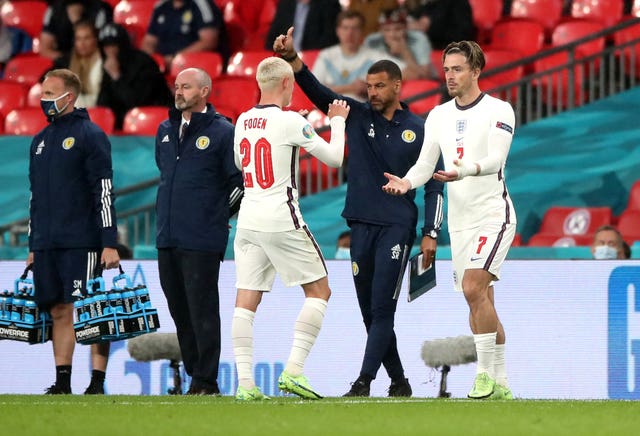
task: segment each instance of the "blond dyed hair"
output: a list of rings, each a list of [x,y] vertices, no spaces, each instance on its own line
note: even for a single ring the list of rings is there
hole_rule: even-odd
[[[276,57],[269,57],[262,60],[257,67],[256,79],[261,90],[267,90],[271,89],[278,84],[286,77],[293,79],[294,75],[292,68],[287,62],[280,58]]]

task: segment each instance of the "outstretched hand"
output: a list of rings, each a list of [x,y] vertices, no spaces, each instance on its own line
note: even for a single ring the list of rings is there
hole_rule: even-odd
[[[340,100],[336,99],[331,103],[329,105],[327,115],[330,119],[336,116],[341,116],[346,119],[350,111],[350,107],[345,100]]]
[[[409,191],[411,187],[409,180],[399,178],[399,177],[389,173],[385,172],[384,175],[389,181],[387,184],[382,187],[383,191],[388,194],[395,195],[402,195]]]
[[[441,182],[450,182],[458,180],[460,176],[458,170],[450,170],[448,171],[440,170],[433,174],[434,179]],[[453,162],[456,167],[461,166],[462,162],[457,159]]]

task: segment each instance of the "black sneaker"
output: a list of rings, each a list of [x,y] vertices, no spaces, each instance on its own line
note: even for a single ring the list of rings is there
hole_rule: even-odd
[[[186,393],[186,395],[220,395],[220,392],[218,388],[217,388],[190,386],[189,390]]]
[[[358,379],[351,384],[351,388],[348,392],[343,395],[343,397],[370,397],[370,384],[366,382],[359,377]]]
[[[103,384],[98,384],[90,383],[90,384],[86,389],[84,392],[84,395],[104,395],[105,393]]]
[[[409,380],[405,378],[400,381],[392,381],[388,389],[388,397],[411,397],[412,393],[412,389],[408,381]]]
[[[49,387],[49,388],[45,389],[45,395],[55,395],[66,394],[70,394],[72,393],[70,388],[68,389],[64,389],[60,387],[56,384],[54,382],[54,384]]]

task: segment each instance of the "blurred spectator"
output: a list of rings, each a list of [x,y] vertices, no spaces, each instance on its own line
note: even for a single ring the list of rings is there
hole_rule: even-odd
[[[418,30],[426,34],[431,44],[434,49],[442,50],[451,42],[475,39],[476,31],[473,22],[472,10],[469,0],[408,0],[404,3],[409,13],[409,29]]]
[[[365,37],[372,33],[377,32],[379,28],[379,17],[383,11],[399,8],[399,4],[397,0],[350,0],[347,10],[360,12],[364,18],[364,25],[363,32]]]
[[[172,100],[171,93],[166,81],[157,64],[148,54],[133,47],[128,34],[122,26],[114,23],[109,23],[103,27],[99,34],[99,42],[103,58],[103,70],[102,81],[97,102],[98,106],[107,106],[113,111],[116,118],[115,128],[121,130],[126,112],[136,106],[159,105],[168,105]]]
[[[70,52],[74,44],[74,25],[80,21],[90,21],[98,30],[108,22],[112,22],[112,8],[107,2],[96,0],[56,0],[48,7],[43,20],[43,28],[39,38],[40,42],[39,53],[43,56],[55,59]]]
[[[291,25],[295,28],[295,36],[296,51],[322,49],[337,44],[338,40],[335,31],[336,19],[341,10],[341,6],[338,0],[279,0],[275,14],[265,41],[265,49],[271,51],[276,37],[282,34],[286,34]]]
[[[350,260],[351,231],[347,230],[339,234],[337,241],[337,247],[335,255],[335,259],[342,260]]]
[[[367,92],[365,79],[368,70],[371,65],[382,58],[389,57],[384,52],[363,46],[363,31],[364,17],[358,12],[346,10],[338,15],[336,28],[339,44],[321,50],[313,66],[312,72],[320,82],[337,93],[351,97],[364,102],[367,96]]]
[[[76,23],[74,27],[74,44],[71,52],[56,59],[52,69],[57,69],[66,68],[72,71],[79,76],[81,83],[81,90],[76,102],[76,107],[92,107],[96,106],[103,78],[103,63],[98,45],[98,38],[97,31],[92,22],[83,20]]]
[[[10,30],[0,21],[0,64],[3,65],[13,56],[14,52],[12,40],[12,34]]]
[[[380,31],[369,35],[365,40],[364,44],[370,48],[382,51],[402,61],[405,65],[402,70],[404,80],[421,79],[431,78],[435,76],[432,72],[431,59],[431,45],[425,34],[419,31],[407,29],[407,14],[405,9],[399,8],[397,9],[384,11],[379,18]]]
[[[151,55],[157,52],[165,58],[167,69],[175,55],[182,52],[213,51],[218,52],[222,57],[226,65],[230,53],[222,13],[212,0],[159,0],[155,7],[148,28],[141,45],[142,50]]]
[[[594,259],[601,260],[625,259],[624,241],[621,234],[614,226],[608,225],[603,225],[596,230],[591,250]]]
[[[623,259],[631,259],[631,248],[624,240],[623,243]]]

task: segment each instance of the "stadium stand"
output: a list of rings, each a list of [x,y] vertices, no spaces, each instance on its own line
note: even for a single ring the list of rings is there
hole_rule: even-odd
[[[406,80],[402,85],[400,95],[401,100],[406,101],[408,104],[411,111],[417,114],[426,114],[437,105],[441,103],[441,95],[438,93],[425,98],[416,98],[419,94],[440,88],[441,82],[437,80],[422,79]]]
[[[214,80],[223,74],[223,60],[220,54],[216,52],[206,51],[201,51],[197,52],[189,52],[179,53],[172,59],[167,80],[172,89],[177,76],[183,69],[191,67],[200,68],[208,73],[212,80]]]
[[[132,42],[135,47],[140,48],[141,42],[146,32],[156,1],[154,0],[123,0],[118,2],[114,8],[113,15],[114,22],[120,24],[126,29],[130,36]]]
[[[5,26],[17,28],[23,31],[33,39],[38,38],[41,32],[43,24],[43,18],[47,7],[47,3],[43,1],[5,1],[0,9],[0,15],[2,22]]]
[[[587,19],[597,21],[601,23],[606,27],[612,26],[622,19],[624,6],[623,0],[572,0],[570,13],[571,17],[576,18]]]
[[[24,107],[26,105],[27,97],[27,88],[22,84],[15,82],[0,80],[0,116],[5,117],[11,110]]]
[[[516,51],[521,57],[530,56],[537,53],[543,48],[544,42],[544,28],[542,24],[535,20],[522,18],[513,18],[503,20],[495,24],[491,31],[491,43],[487,48],[495,50]]]
[[[481,44],[488,42],[490,40],[491,30],[496,22],[502,17],[504,5],[502,0],[469,0],[472,10],[473,22],[477,29],[477,41]]]
[[[30,86],[39,81],[43,74],[51,68],[54,62],[51,59],[35,54],[28,55],[19,55],[9,60],[5,66],[4,75],[4,79],[18,82]]]
[[[231,58],[227,67],[227,74],[233,76],[242,76],[254,78],[258,63],[267,57],[274,55],[272,52],[264,50],[249,50],[247,51],[240,51],[235,53]]]
[[[624,239],[629,245],[633,245],[636,241],[640,241],[640,209],[629,209],[631,210],[626,210],[620,215],[617,227]]]
[[[24,107],[10,111],[5,118],[4,127],[5,133],[11,135],[34,135],[46,126],[47,122],[40,107]]]
[[[563,12],[563,0],[513,0],[511,3],[510,16],[514,18],[525,18],[534,20],[540,23],[544,29],[548,40],[554,28],[561,20]]]
[[[128,111],[125,117],[123,127],[123,134],[136,135],[155,136],[159,125],[162,121],[168,118],[168,108],[163,106],[145,106],[143,107],[137,107]]]
[[[115,120],[115,116],[112,110],[108,107],[97,106],[95,107],[87,108],[87,111],[91,120],[101,128],[105,133],[105,134],[110,135],[114,133]]]

